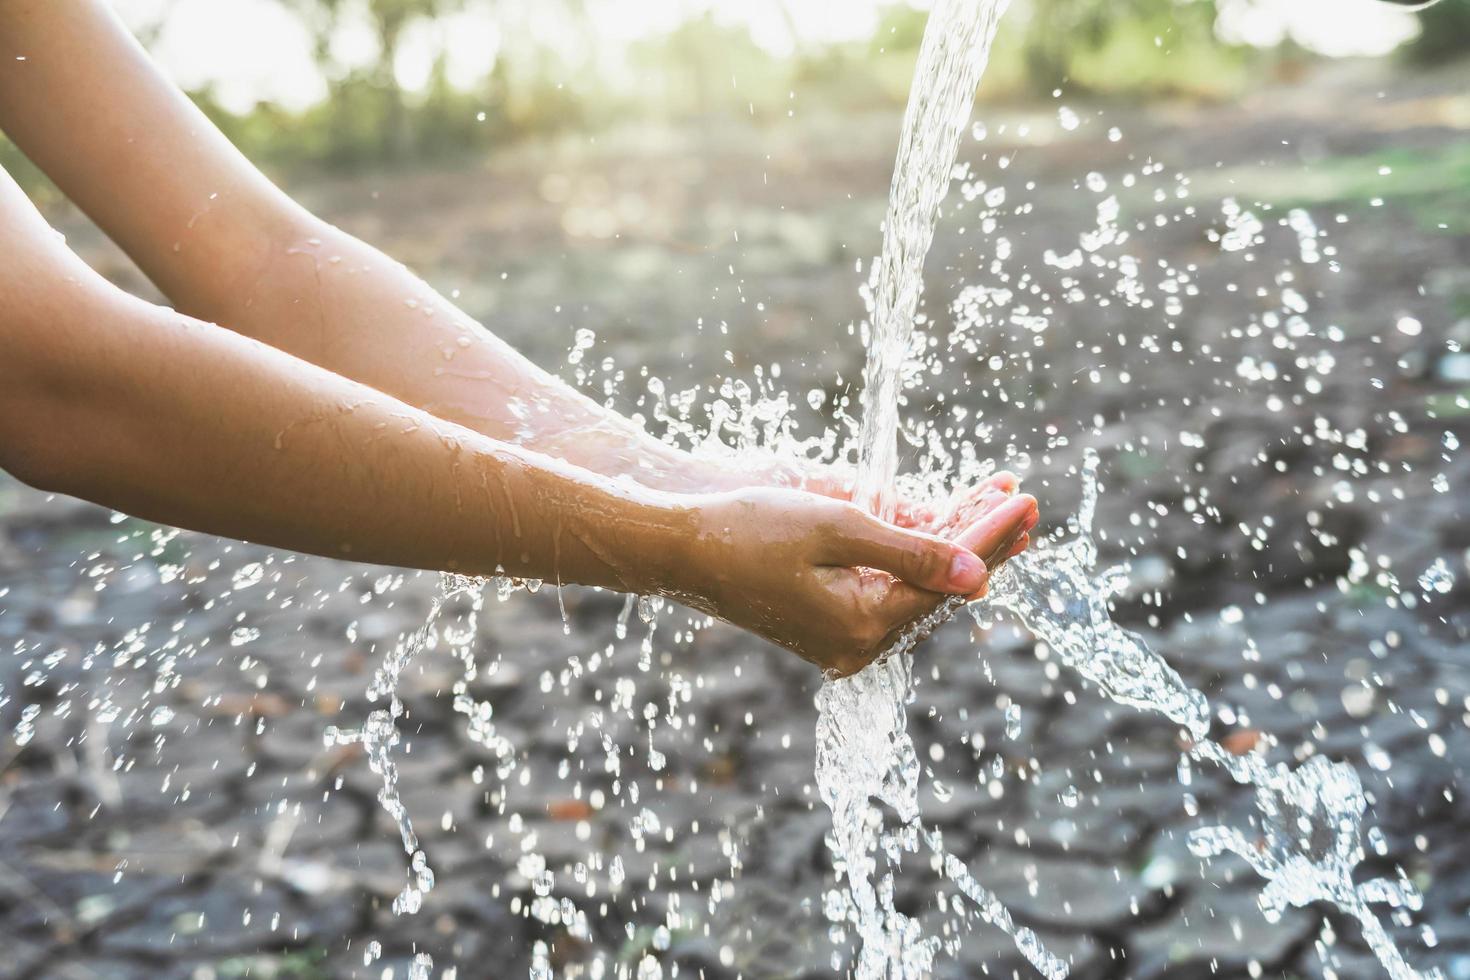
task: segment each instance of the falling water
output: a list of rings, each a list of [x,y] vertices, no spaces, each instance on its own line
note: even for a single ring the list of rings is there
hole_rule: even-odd
[[[371,770],[383,780],[376,799],[397,826],[404,851],[409,857],[408,879],[392,903],[394,913],[415,914],[435,884],[435,876],[398,790],[399,770],[392,752],[402,739],[398,724],[405,712],[398,690],[405,669],[437,640],[436,626],[448,601],[462,594],[473,598],[467,633],[457,644],[452,636],[456,654],[465,661],[467,672],[473,670],[473,660],[466,645],[474,634],[484,583],[478,580],[460,576],[443,575],[422,627],[397,641],[375,673],[367,691],[368,701],[386,705],[371,711],[362,727],[351,730],[328,725],[323,735],[326,746],[361,744]],[[425,953],[418,953],[410,968],[410,980],[427,980],[434,961]],[[457,699],[455,708],[463,710]]]
[[[1018,615],[1033,633],[1071,667],[1114,701],[1161,714],[1185,730],[1188,756],[1222,767],[1235,782],[1255,786],[1255,812],[1249,833],[1227,826],[1203,828],[1191,833],[1190,849],[1206,860],[1229,851],[1241,856],[1265,881],[1258,903],[1272,922],[1288,907],[1328,901],[1359,922],[1364,939],[1394,980],[1437,980],[1444,975],[1439,969],[1416,970],[1407,963],[1370,906],[1376,904],[1415,911],[1423,906],[1420,893],[1401,871],[1399,880],[1376,879],[1355,884],[1353,871],[1364,856],[1362,820],[1367,801],[1353,766],[1314,755],[1294,771],[1283,764],[1268,765],[1260,753],[1236,755],[1209,738],[1210,708],[1204,693],[1192,688],[1135,634],[1113,623],[1107,606],[1128,581],[1126,567],[1099,569],[1092,527],[1098,492],[1096,455],[1089,454],[1083,473],[1084,497],[1067,542],[1020,557],[1010,572],[997,576],[991,602]],[[977,603],[970,608],[978,622],[983,614]]]
[[[1238,854],[1263,880],[1259,905],[1270,920],[1291,908],[1328,902],[1358,923],[1363,939],[1394,980],[1442,977],[1440,970],[1418,970],[1405,961],[1380,916],[1387,911],[1404,924],[1424,900],[1401,868],[1393,876],[1360,881],[1365,839],[1384,855],[1383,836],[1364,824],[1367,796],[1354,768],[1311,753],[1297,767],[1270,763],[1262,751],[1238,755],[1210,737],[1213,712],[1203,693],[1191,686],[1137,635],[1115,624],[1109,602],[1128,582],[1127,568],[1099,568],[1093,529],[1098,494],[1098,458],[1089,454],[1082,470],[1083,501],[1066,534],[1040,541],[995,578],[989,602],[967,610],[982,625],[1001,609],[1021,620],[1050,654],[1112,701],[1162,716],[1161,730],[1178,729],[1185,763],[1217,767],[1235,783],[1252,787],[1253,813],[1238,826],[1203,827],[1190,834],[1190,849],[1204,861]],[[916,919],[898,910],[900,875],[904,855],[920,854],[953,885],[960,897],[943,896],[946,914],[1000,928],[1045,977],[1065,977],[1069,966],[1043,947],[1037,935],[1015,921],[999,899],[922,819],[920,774],[923,767],[908,729],[908,707],[916,698],[911,649],[926,634],[967,607],[952,600],[908,631],[887,657],[856,678],[825,684],[820,693],[816,772],[817,792],[832,812],[831,846],[838,882],[821,903],[838,947],[859,942],[856,974],[862,978],[927,976],[947,945]],[[918,361],[916,323],[924,268],[975,92],[1005,0],[938,0],[926,35],[897,156],[880,260],[873,265],[865,340],[868,351],[857,499],[880,514],[890,514],[905,369]],[[368,690],[373,707],[353,728],[329,727],[324,735],[331,746],[361,745],[377,783],[377,799],[398,829],[406,876],[391,908],[405,915],[421,911],[436,880],[429,861],[435,847],[423,814],[412,814],[400,794],[399,768],[421,728],[398,694],[421,654],[446,649],[463,662],[463,675],[448,688],[469,739],[503,786],[513,772],[529,776],[532,768],[498,725],[490,701],[471,693],[478,670],[488,675],[496,666],[477,663],[472,649],[486,583],[446,577],[424,623],[390,647]],[[93,716],[73,746],[54,759],[62,772],[78,748],[99,799],[114,807],[122,798],[111,776],[132,771],[134,758],[118,755],[108,768],[106,734],[113,723],[139,745],[163,746],[165,728],[181,725],[174,706],[198,697],[182,688],[180,666],[208,649],[181,638],[177,624],[161,642],[149,639],[147,625],[127,632],[110,650],[102,645],[84,655],[80,671],[113,658],[107,685],[86,705],[66,650],[27,652],[22,643],[15,656],[25,658],[13,682],[0,683],[0,710],[13,705],[17,718],[12,737],[16,748],[47,749],[46,725],[86,711]],[[570,724],[564,761],[589,757],[598,763],[618,807],[632,807],[626,827],[640,854],[646,837],[673,841],[672,818],[658,812],[657,797],[639,799],[639,784],[621,768],[647,735],[647,769],[657,781],[671,760],[654,746],[654,722],[677,731],[676,691],[687,701],[692,685],[670,685],[669,705],[635,704],[636,678],[619,677],[606,706],[598,695],[586,718]],[[522,835],[515,867],[532,899],[512,911],[581,943],[601,971],[608,942],[589,933],[587,913],[575,904],[604,869],[609,897],[635,877],[615,847],[599,837],[588,843],[568,874],[553,868],[531,834]],[[776,391],[767,399],[744,382],[728,381],[708,407],[713,420],[707,432],[650,384],[655,418],[672,441],[717,442],[722,436],[739,447],[781,448],[768,434],[789,422],[791,401]],[[1017,281],[996,275],[963,289],[948,347],[970,353],[979,328],[997,324],[971,309],[1006,309],[1014,324],[1027,313],[1007,295]],[[1070,273],[1101,257],[1098,248],[1121,241],[1129,232],[1101,173],[1090,173],[1078,184],[1096,196],[1099,227],[1080,239],[1081,249],[1062,256],[1048,250],[1045,265]],[[1223,233],[1210,232],[1225,252],[1248,254],[1267,231],[1265,222],[1233,200],[1225,201]],[[1305,210],[1293,209],[1277,223],[1291,230],[1307,267],[1329,265],[1333,246],[1319,245],[1322,235]],[[1284,327],[1270,342],[1294,340],[1309,334],[1305,323],[1290,318],[1305,311],[1306,300],[1281,269],[1270,293],[1281,298]],[[178,532],[152,529],[149,560],[158,560],[160,578],[190,582],[186,593],[206,595],[206,576],[159,557]],[[1446,595],[1455,587],[1454,572],[1442,556],[1412,568],[1425,603]],[[1137,257],[1096,262],[1115,282],[1113,295],[1126,301],[1144,293]],[[658,598],[628,599],[615,636],[624,640],[633,609],[652,632],[663,604]],[[281,575],[260,562],[245,565],[232,577],[232,590],[258,589]],[[257,738],[265,730],[265,709],[220,709],[218,694],[199,699],[237,727],[252,717]],[[110,684],[148,670],[146,691],[133,711],[121,704]],[[566,675],[592,674],[604,653],[571,658],[559,681],[543,677],[543,691],[567,686]],[[669,928],[678,928],[680,911],[671,903],[646,946],[667,954]],[[554,963],[546,941],[535,941],[532,977],[551,978]],[[711,920],[733,880],[695,881],[708,899]],[[261,630],[234,620],[228,626],[231,651],[261,638]],[[1182,294],[1193,284],[1187,263],[1161,273],[1165,283]],[[991,202],[1000,190],[972,182],[964,186],[965,200],[984,195],[990,221],[999,207]],[[674,880],[672,864],[647,875],[645,896]],[[639,980],[660,976],[659,956],[647,953],[636,964]],[[415,951],[409,976],[427,979],[434,961]],[[115,571],[96,561],[85,571],[98,590]],[[738,877],[734,835],[720,839],[732,879]],[[807,457],[828,459],[839,438],[830,431]],[[961,465],[925,467],[967,483],[975,474]],[[654,647],[645,637],[636,670],[654,671]],[[1019,707],[1006,709],[1006,737],[1019,735]],[[502,600],[525,584],[502,579],[493,583]],[[573,364],[592,345],[590,331],[579,331]],[[1353,448],[1354,433],[1322,436],[1336,447]],[[1418,335],[1421,324],[1408,316],[1397,321],[1401,334]],[[647,911],[633,906],[622,926],[634,944],[634,919]],[[1078,116],[1065,108],[1058,113],[1063,131],[1078,126]],[[1444,457],[1460,448],[1456,435],[1442,432]],[[1159,163],[1125,175],[1121,185],[1158,171]],[[382,957],[382,944],[366,943],[365,965]],[[595,731],[604,758],[577,740]],[[1063,288],[1088,303],[1075,278],[1064,277]],[[57,702],[45,713],[43,686],[57,689]],[[1433,489],[1446,494],[1450,483],[1443,472],[1434,476]],[[499,854],[507,851],[505,836],[483,842]],[[620,977],[636,967],[614,952]],[[461,622],[450,625],[458,603],[469,606]],[[293,827],[298,809],[271,826]],[[1076,806],[1076,789],[1068,787],[1062,802]],[[265,850],[280,855],[274,831]],[[1465,360],[1459,346],[1451,348],[1455,364]],[[521,815],[511,807],[508,823],[516,827]],[[834,953],[833,972],[842,971],[841,953]],[[484,901],[499,901],[492,882]],[[207,613],[222,596],[206,596]],[[1159,306],[1180,302],[1174,291]],[[507,812],[504,795],[498,798],[502,816]]]
[[[906,723],[906,706],[913,698],[909,643],[853,677],[826,682],[818,695],[816,778],[820,795],[834,816],[830,842],[836,870],[847,882],[846,891],[832,891],[824,907],[835,924],[852,923],[861,942],[856,975],[863,980],[924,978],[930,971],[939,940],[924,937],[917,922],[894,907],[894,869],[878,875],[879,850],[896,866],[899,853],[927,843],[984,919],[1013,937],[1019,949],[1042,974],[1053,980],[1066,976],[1066,965],[1046,950],[1031,929],[1016,926],[1000,901],[970,876],[958,859],[944,853],[937,835],[921,827],[918,803],[919,763]],[[968,127],[972,104],[1006,0],[943,0],[934,8],[924,36],[901,135],[884,228],[883,252],[873,272],[858,478],[853,499],[884,518],[892,518],[900,376],[909,348],[922,285],[922,273],[961,137]],[[874,800],[891,808],[899,823],[891,829]]]
[[[942,0],[935,6],[926,29],[903,122],[885,220],[882,253],[873,271],[867,331],[868,359],[865,370],[859,473],[853,499],[880,516],[891,518],[894,505],[891,486],[897,469],[896,440],[901,371],[907,356],[923,282],[922,273],[961,138],[968,128],[972,105],[1001,18],[1010,0]]]
[[[1127,568],[1098,570],[1092,523],[1098,493],[1096,456],[1089,453],[1084,470],[1084,500],[1063,543],[1043,542],[996,577],[989,603],[1012,612],[1067,665],[1116,702],[1162,714],[1184,730],[1190,758],[1221,766],[1235,782],[1254,786],[1256,811],[1249,833],[1230,827],[1203,828],[1191,834],[1190,849],[1204,860],[1233,851],[1266,880],[1258,903],[1272,922],[1288,907],[1328,901],[1359,922],[1365,941],[1394,980],[1443,977],[1437,968],[1418,972],[1406,962],[1371,906],[1417,910],[1423,899],[1406,877],[1355,882],[1366,799],[1353,767],[1314,756],[1296,769],[1268,765],[1261,754],[1235,755],[1209,738],[1210,705],[1139,638],[1111,621],[1109,602],[1127,583]],[[1067,966],[1043,947],[1033,931],[1015,925],[1005,908],[922,823],[918,802],[920,766],[905,714],[914,697],[911,648],[965,605],[953,598],[910,629],[884,657],[853,677],[826,681],[818,695],[816,775],[820,794],[834,816],[830,843],[836,872],[847,888],[831,892],[824,906],[835,927],[852,924],[861,943],[856,975],[865,980],[926,977],[940,943],[894,906],[895,877],[901,852],[929,846],[949,879],[976,905],[982,918],[1012,936],[1019,950],[1049,980],[1067,976]],[[909,351],[927,249],[1005,0],[943,0],[934,9],[925,33],[892,180],[882,255],[873,272],[858,478],[854,499],[882,517],[892,518],[901,373]],[[984,612],[977,603],[970,610],[980,623]],[[889,869],[879,875],[880,851]]]

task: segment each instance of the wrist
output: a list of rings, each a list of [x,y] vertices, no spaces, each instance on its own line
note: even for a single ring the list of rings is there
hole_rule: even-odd
[[[604,478],[567,462],[518,447],[503,446],[485,459],[490,471],[481,482],[487,493],[486,503],[492,515],[489,544],[501,568],[509,574],[630,592],[684,598],[696,592],[701,551],[698,545],[701,512],[709,495],[677,493],[653,488],[631,477]]]
[[[628,563],[630,575],[634,578],[630,590],[640,594],[659,595],[684,600],[703,593],[699,571],[702,567],[701,518],[707,495],[683,493],[638,487],[631,492],[632,522],[639,529],[636,534],[636,556]]]
[[[611,481],[595,480],[564,511],[560,543],[552,548],[561,556],[558,565],[564,581],[604,587],[635,594],[680,597],[689,593],[697,550],[699,497],[651,488],[627,477]]]

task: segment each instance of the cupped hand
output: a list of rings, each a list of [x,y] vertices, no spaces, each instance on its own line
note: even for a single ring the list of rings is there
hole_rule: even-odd
[[[895,522],[947,538],[954,538],[980,522],[989,513],[1013,497],[1019,486],[1019,477],[1008,471],[1002,471],[984,479],[973,488],[953,496],[947,506],[941,509],[920,506],[911,508],[906,517],[902,508]],[[1034,514],[1023,534],[1004,553],[985,555],[987,563],[993,573],[1005,561],[1022,553],[1030,544],[1029,531],[1036,525]]]
[[[681,471],[695,474],[692,484],[681,488],[682,492],[718,492],[759,487],[777,487],[802,490],[844,501],[851,501],[856,475],[850,466],[757,454],[743,456],[736,463],[729,460],[704,461],[683,467]],[[947,502],[928,502],[900,495],[896,501],[893,522],[899,526],[951,537],[978,521],[986,512],[1017,492],[1020,479],[1010,471],[1000,471],[987,477],[971,488],[958,492]],[[1019,554],[1029,543],[1028,536],[1008,555],[1001,559]]]
[[[697,508],[698,531],[690,544],[685,577],[673,597],[773,640],[828,671],[841,675],[854,673],[885,651],[907,627],[952,595],[974,597],[984,593],[988,577],[987,559],[997,564],[1021,548],[1037,518],[1034,498],[1000,491],[1002,499],[978,491],[962,514],[976,518],[967,527],[935,519],[934,532],[884,523],[842,500],[798,490],[756,487],[703,497]]]
[[[991,511],[1015,495],[1019,486],[1019,478],[1011,471],[1000,471],[985,478],[973,487],[955,493],[947,502],[933,503],[902,496],[896,500],[893,523],[901,527],[927,532],[943,538],[953,539],[978,523]],[[836,467],[815,464],[799,469],[787,462],[770,472],[781,481],[775,485],[793,486],[818,494],[846,501],[852,499],[853,473]],[[1025,533],[1004,554],[984,554],[990,571],[994,572],[1005,561],[1022,553],[1030,544],[1029,533]],[[1027,528],[1028,532],[1035,523],[1034,519]]]

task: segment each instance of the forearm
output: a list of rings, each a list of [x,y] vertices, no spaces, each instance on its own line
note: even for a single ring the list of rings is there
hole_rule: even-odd
[[[485,575],[496,572],[637,591],[661,591],[678,541],[687,540],[689,515],[648,491],[619,489],[565,464],[489,440],[256,342],[124,296],[83,287],[84,296],[44,330],[44,349],[22,338],[6,372],[4,440],[21,448],[37,483],[146,518],[280,547],[357,560]]]
[[[542,369],[478,323],[402,265],[353,236],[303,213],[248,284],[225,288],[209,275],[192,280],[175,299],[240,331],[385,392],[434,415],[497,439],[525,446],[609,476],[629,476],[649,486],[672,490],[712,489],[712,466],[701,464]]]
[[[208,268],[218,277],[249,279],[268,255],[268,245],[289,218],[288,199],[241,155],[196,106],[162,74],[102,0],[6,0],[0,3],[0,129],[146,271],[163,292],[171,296]]]
[[[11,0],[0,6],[0,125],[64,191],[125,249],[180,310],[232,328],[434,414],[500,440],[522,444],[605,474],[633,476],[652,486],[674,489],[710,488],[713,473],[542,371],[429,288],[406,268],[352,237],[313,218],[262,176],[155,66],[99,0]]]

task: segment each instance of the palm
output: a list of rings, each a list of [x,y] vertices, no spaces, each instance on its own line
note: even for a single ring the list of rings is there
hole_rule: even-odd
[[[922,531],[953,540],[978,526],[998,507],[1015,496],[1020,482],[1013,472],[1001,471],[986,478],[964,493],[957,493],[946,502],[924,502],[902,497],[898,500],[892,523],[903,528]],[[795,463],[773,457],[763,466],[746,466],[738,472],[722,471],[714,484],[732,486],[769,485],[794,488],[842,500],[851,500],[854,479],[852,472],[839,466]],[[995,551],[979,555],[992,570],[1024,551],[1030,542],[1029,533],[1022,533],[1016,540],[1003,542]]]
[[[901,527],[922,531],[949,539],[955,539],[980,523],[998,507],[1014,496],[1020,482],[1013,473],[1002,471],[988,477],[967,491],[953,495],[949,501],[935,504],[900,497],[892,523]],[[823,469],[805,478],[802,488],[841,499],[851,499],[851,481],[835,470]],[[1007,559],[1023,551],[1029,543],[1029,533],[996,553],[980,555],[993,570]]]

